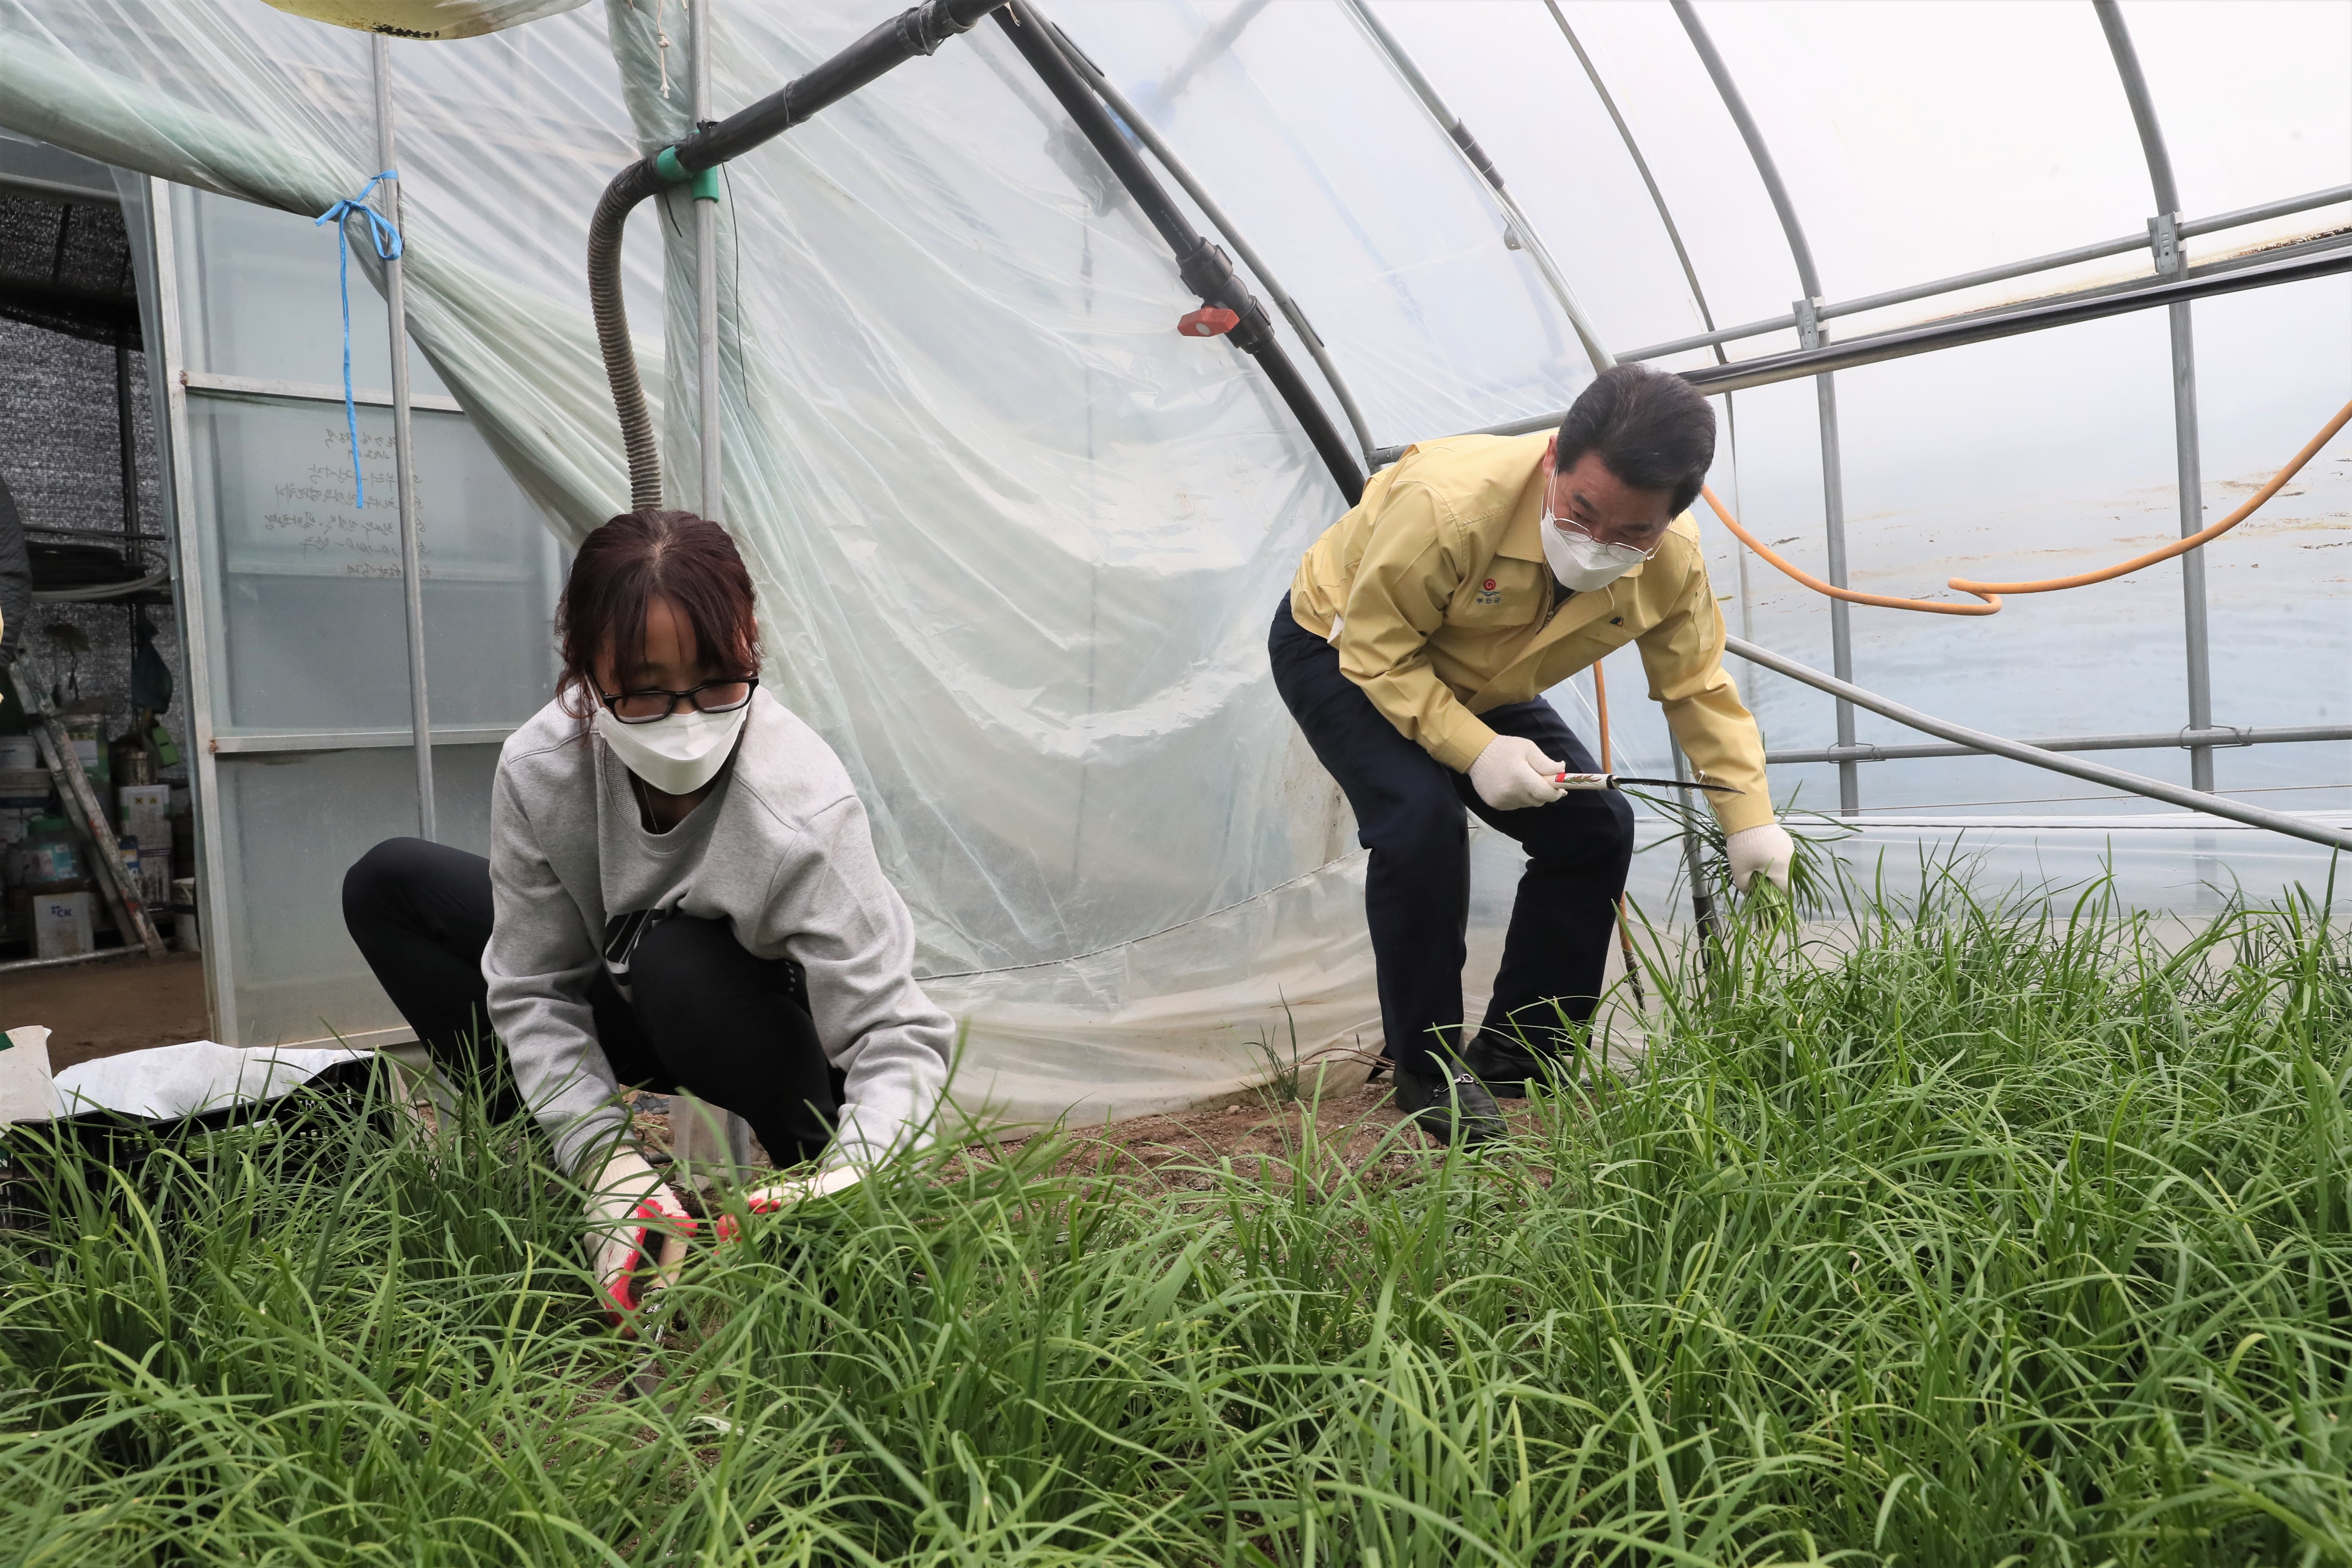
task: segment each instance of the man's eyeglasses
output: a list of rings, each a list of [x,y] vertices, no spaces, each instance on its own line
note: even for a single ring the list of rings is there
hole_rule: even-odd
[[[1615,550],[1633,553],[1644,563],[1653,559],[1663,546],[1664,533],[1660,535],[1656,542],[1646,547],[1620,541],[1604,539],[1593,531],[1572,518],[1555,516],[1550,520],[1553,526],[1569,534]]]
[[[705,715],[730,712],[746,706],[757,683],[756,676],[709,681],[685,690],[642,689],[614,694],[599,693],[599,700],[625,725],[656,722],[674,714],[682,703]]]

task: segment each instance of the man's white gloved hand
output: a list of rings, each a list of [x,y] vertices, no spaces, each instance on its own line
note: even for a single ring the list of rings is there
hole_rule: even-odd
[[[1735,887],[1743,894],[1748,891],[1751,879],[1760,870],[1781,892],[1787,892],[1794,843],[1786,830],[1775,822],[1738,830],[1727,837],[1726,849]]]
[[[698,1223],[686,1212],[674,1192],[634,1149],[616,1150],[594,1181],[587,1205],[589,1243],[595,1254],[594,1270],[601,1301],[616,1327],[640,1308],[649,1291],[669,1283],[685,1258],[687,1238]]]
[[[1551,780],[1564,770],[1564,763],[1547,758],[1538,744],[1520,737],[1498,734],[1479,754],[1467,773],[1478,797],[1495,810],[1514,810],[1548,805],[1565,792]]]

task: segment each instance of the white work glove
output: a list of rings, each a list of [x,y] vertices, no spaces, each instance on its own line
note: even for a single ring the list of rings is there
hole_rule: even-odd
[[[674,1192],[635,1149],[617,1150],[595,1179],[587,1205],[589,1243],[595,1254],[594,1270],[600,1301],[614,1326],[625,1326],[653,1290],[671,1283],[684,1259],[688,1238],[698,1223],[686,1212]]]
[[[1538,807],[1554,802],[1565,792],[1552,779],[1564,770],[1564,764],[1545,756],[1540,747],[1524,738],[1499,734],[1481,752],[1467,773],[1475,791],[1490,808],[1502,811]]]
[[[1754,876],[1761,870],[1774,887],[1785,893],[1789,887],[1790,870],[1793,854],[1793,841],[1785,829],[1776,823],[1766,823],[1737,831],[1727,837],[1726,848],[1734,884],[1740,892],[1746,893]]]
[[[839,1165],[809,1175],[791,1177],[745,1194],[746,1209],[754,1216],[775,1214],[795,1204],[847,1188],[861,1180],[863,1173],[856,1166]],[[717,1237],[721,1243],[735,1240],[740,1233],[733,1215],[721,1215],[717,1222]]]

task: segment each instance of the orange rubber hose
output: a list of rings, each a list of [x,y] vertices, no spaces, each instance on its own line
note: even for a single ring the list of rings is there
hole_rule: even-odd
[[[1702,495],[1723,524],[1749,548],[1786,575],[1819,594],[1835,599],[1872,606],[1960,616],[1990,616],[2000,609],[1999,597],[1986,595],[1987,603],[1969,605],[1871,595],[1838,587],[1803,571],[1773,552],[1743,527],[1727,511],[1709,487],[1702,487]]]
[[[1824,596],[1871,606],[1959,616],[1989,616],[1999,612],[2003,595],[2053,592],[2105,582],[2183,554],[2215,540],[2247,519],[2297,475],[2352,418],[2352,403],[2347,403],[2273,479],[2228,516],[2197,532],[2111,567],[2060,578],[2009,583],[1988,583],[1955,577],[1947,582],[1952,590],[1975,595],[1985,603],[1969,605],[1872,595],[1839,588],[1798,568],[1762,543],[1730,515],[1708,486],[1701,493],[1717,516],[1736,537],[1785,575]]]
[[[1948,584],[1955,590],[1983,595],[2044,593],[2101,583],[2182,554],[2221,536],[2249,517],[2296,475],[2352,418],[2352,403],[2347,403],[2273,478],[2234,511],[2215,523],[2165,546],[2105,569],[2064,577],[2026,582],[1987,584],[1955,578]]]

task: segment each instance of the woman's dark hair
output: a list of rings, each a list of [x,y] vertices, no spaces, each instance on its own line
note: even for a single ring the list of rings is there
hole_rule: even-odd
[[[601,651],[614,649],[625,677],[628,661],[643,645],[648,605],[657,596],[667,600],[690,626],[699,658],[730,674],[757,675],[761,659],[752,582],[732,540],[719,524],[687,511],[670,510],[622,513],[589,533],[579,547],[557,608],[555,622],[563,668],[557,692],[567,711],[584,718],[594,711],[596,692],[593,667]]]
[[[1714,412],[1705,397],[1680,376],[1626,363],[1603,371],[1575,400],[1558,432],[1554,468],[1564,473],[1588,454],[1597,454],[1606,468],[1622,483],[1634,489],[1671,490],[1673,513],[1679,514],[1696,499],[1714,457],[1716,427]]]

